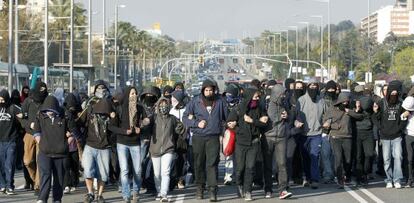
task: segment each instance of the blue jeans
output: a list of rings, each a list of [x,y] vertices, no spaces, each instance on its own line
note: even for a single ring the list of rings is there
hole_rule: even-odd
[[[157,191],[159,195],[163,197],[167,197],[167,194],[169,190],[170,176],[171,166],[172,162],[175,157],[176,156],[172,153],[169,153],[165,154],[160,157],[151,157],[152,162],[154,171],[154,180]]]
[[[133,176],[133,191],[138,193],[141,186],[141,148],[139,145],[135,146],[129,146],[117,143],[117,150],[118,158],[120,169],[120,176],[122,187],[122,195],[124,199],[131,199],[131,194],[129,178],[129,158],[131,157],[132,162]]]
[[[82,157],[82,165],[84,169],[84,178],[88,179],[95,178],[103,182],[107,182],[108,180],[109,173],[110,153],[110,149],[96,149],[91,147],[87,145],[85,145]]]
[[[319,182],[320,177],[319,173],[319,159],[321,148],[322,140],[321,135],[316,135],[314,136],[302,136],[301,139],[301,145],[302,153],[304,161],[304,168],[305,174],[307,179],[314,182]]]
[[[333,165],[334,158],[329,140],[329,136],[324,136],[326,137],[322,137],[321,154],[321,160],[323,167],[323,171],[322,175],[324,180],[334,180]]]
[[[14,176],[15,170],[16,150],[16,142],[0,142],[0,188],[7,188],[14,189]]]
[[[381,140],[382,147],[383,153],[384,164],[384,168],[387,178],[385,181],[387,183],[400,183],[401,179],[403,178],[402,169],[402,139],[403,138],[399,137],[392,140]],[[391,165],[391,160],[393,157],[393,168]]]

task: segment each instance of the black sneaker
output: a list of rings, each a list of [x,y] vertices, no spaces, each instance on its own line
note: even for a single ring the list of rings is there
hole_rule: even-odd
[[[200,200],[204,199],[204,189],[202,187],[198,187],[196,193],[196,197],[199,201]]]
[[[316,182],[312,182],[311,184],[311,188],[314,189],[318,189],[318,183]]]
[[[9,188],[7,189],[6,189],[5,193],[8,195],[16,195],[16,194],[13,189]]]
[[[84,203],[92,203],[94,200],[95,199],[94,194],[89,193],[85,195],[84,198]]]
[[[104,200],[103,196],[98,196],[97,199],[97,203],[105,203],[105,198]]]

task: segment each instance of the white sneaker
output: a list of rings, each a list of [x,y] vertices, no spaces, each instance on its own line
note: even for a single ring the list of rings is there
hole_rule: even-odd
[[[70,192],[75,192],[76,191],[76,187],[71,187]]]
[[[401,189],[402,188],[401,184],[397,182],[398,183],[394,183],[394,187],[397,189]]]
[[[70,187],[65,187],[64,191],[62,192],[65,194],[69,194],[71,190]]]
[[[386,184],[386,188],[389,189],[393,188],[392,182],[391,184],[390,182]]]

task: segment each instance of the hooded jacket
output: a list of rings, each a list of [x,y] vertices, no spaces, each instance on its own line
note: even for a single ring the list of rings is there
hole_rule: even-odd
[[[175,151],[178,137],[185,134],[185,128],[183,124],[174,116],[169,114],[165,115],[161,115],[159,112],[159,105],[162,101],[166,101],[171,109],[170,99],[162,97],[157,101],[156,105],[156,111],[152,119],[155,122],[152,126],[155,133],[151,138],[151,143],[149,149],[149,151],[152,157],[159,157],[163,155],[168,153],[172,153]]]
[[[318,98],[317,97],[315,102],[313,102],[308,92],[306,94],[299,98],[296,106],[296,110],[297,110],[296,114],[299,120],[303,121],[304,125],[303,129],[306,136],[310,136],[321,135],[322,131],[322,122],[323,116],[326,110],[326,108],[324,100],[319,97]]]
[[[212,107],[210,112],[208,111],[206,106],[202,98],[204,89],[208,86],[215,87],[215,83],[210,80],[205,80],[202,85],[201,94],[193,99],[186,105],[186,109],[183,116],[183,120],[186,127],[190,128],[190,129],[194,136],[219,136],[223,131],[224,121],[226,121],[228,112],[225,103],[219,95],[214,95],[214,99]],[[207,125],[204,129],[198,128],[198,123],[203,120],[207,121]]]
[[[352,136],[352,125],[351,118],[345,111],[341,111],[337,106],[344,102],[349,102],[349,95],[346,93],[341,93],[338,98],[334,105],[330,106],[327,110],[323,117],[323,122],[329,122],[330,124],[330,128],[329,135],[334,138],[351,138]]]
[[[109,122],[113,120],[108,118],[112,110],[111,101],[108,99],[100,99],[97,103],[92,105],[88,110],[86,116],[80,118],[81,123],[85,123],[86,125],[85,127],[87,131],[86,136],[86,145],[87,145],[93,148],[100,149],[105,149],[110,147],[109,139],[111,135],[109,131],[108,126],[113,124]]]
[[[56,88],[55,93],[54,91],[54,96],[55,96],[59,103],[60,107],[63,107],[64,99],[64,92],[63,88]]]
[[[15,105],[11,105],[9,94],[7,90],[4,89],[0,91],[0,97],[2,97],[5,101],[5,105],[2,107],[0,107],[0,142],[15,142],[18,136],[18,131],[19,131],[17,119],[16,115],[19,113],[18,109],[13,106]]]
[[[361,109],[357,112],[354,110],[350,110],[348,113],[352,118],[355,122],[358,137],[371,136],[372,138],[373,134],[373,129],[374,125],[373,118],[374,120],[373,113],[373,109],[372,111],[373,105],[373,101],[371,97],[369,96],[363,96],[357,99],[361,104]]]
[[[275,85],[271,90],[270,100],[267,112],[267,114],[269,117],[269,124],[268,129],[265,133],[266,137],[272,138],[281,137],[285,137],[286,135],[285,126],[286,122],[285,120],[281,118],[281,113],[286,110],[283,105],[282,96],[285,92],[285,88],[281,85]]]
[[[59,158],[67,156],[69,149],[66,133],[68,130],[67,121],[62,113],[62,109],[60,109],[58,101],[55,97],[50,95],[45,100],[41,106],[39,115],[37,115],[34,130],[34,136],[41,136],[39,147],[40,152],[45,154],[46,156]],[[47,111],[51,111],[55,113],[55,117],[51,118],[46,114]]]
[[[402,106],[402,101],[398,100],[396,104],[394,105],[389,104],[389,100],[391,92],[395,90],[401,95],[401,82],[397,81],[393,81],[389,83],[387,93],[387,97],[383,98],[379,103],[379,111],[375,115],[380,127],[380,135],[381,139],[390,140],[397,138],[402,136],[403,130],[405,129],[406,121],[401,120],[401,115],[403,112]]]
[[[42,82],[38,82],[35,87],[31,92],[31,96],[25,100],[24,101],[22,105],[22,109],[21,109],[23,116],[23,120],[22,118],[21,123],[27,133],[33,135],[33,129],[30,128],[32,122],[33,123],[34,123],[40,107],[46,97],[48,93],[47,92],[46,84]],[[41,92],[40,90],[42,87],[46,88],[45,91]]]
[[[228,117],[227,122],[233,121],[237,121],[236,132],[236,143],[240,145],[248,146],[252,145],[253,140],[259,138],[262,131],[267,125],[259,120],[262,116],[266,116],[265,110],[258,104],[256,108],[250,108],[249,105],[255,93],[260,91],[254,88],[249,88],[244,91],[243,97],[243,101],[236,108],[231,111]],[[244,121],[244,115],[247,115],[253,119],[253,123],[248,123]]]
[[[161,96],[161,92],[159,88],[154,86],[149,86],[151,87],[146,87],[140,95],[140,103],[143,108],[144,108],[146,117],[150,119],[153,115],[155,111],[155,104]],[[149,140],[153,133],[152,130],[152,128],[146,128],[141,131],[141,136],[140,138],[144,140]],[[152,105],[150,105],[143,100],[145,100],[145,96],[146,94],[150,94],[154,96],[152,101],[151,102]]]
[[[404,101],[402,105],[405,110],[410,111],[410,116],[409,114],[408,118],[403,118],[401,115],[402,119],[401,117],[402,120],[407,120],[407,125],[405,129],[405,134],[409,136],[414,136],[414,117],[412,112],[414,111],[414,97],[412,96],[408,96]]]
[[[140,145],[140,135],[144,129],[141,125],[141,121],[146,118],[146,114],[144,108],[139,104],[137,99],[136,107],[137,111],[133,119],[136,127],[142,128],[140,133],[136,133],[134,129],[131,135],[127,135],[127,130],[130,129],[129,114],[129,95],[132,89],[136,89],[132,87],[128,87],[122,92],[124,92],[121,105],[116,106],[116,116],[113,120],[112,124],[109,129],[116,135],[116,142],[124,145],[131,146],[136,146]]]

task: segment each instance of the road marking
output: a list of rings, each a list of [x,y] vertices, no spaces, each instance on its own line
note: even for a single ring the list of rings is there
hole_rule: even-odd
[[[345,191],[348,193],[358,201],[358,202],[363,203],[368,203],[368,201],[367,201],[351,189],[347,186],[344,186]]]
[[[179,203],[183,203],[183,202],[185,198],[185,194],[181,194],[177,195],[174,202]]]
[[[372,193],[368,191],[368,190],[364,188],[360,188],[359,190],[360,190],[366,195],[376,202],[377,203],[386,203],[380,199]]]

